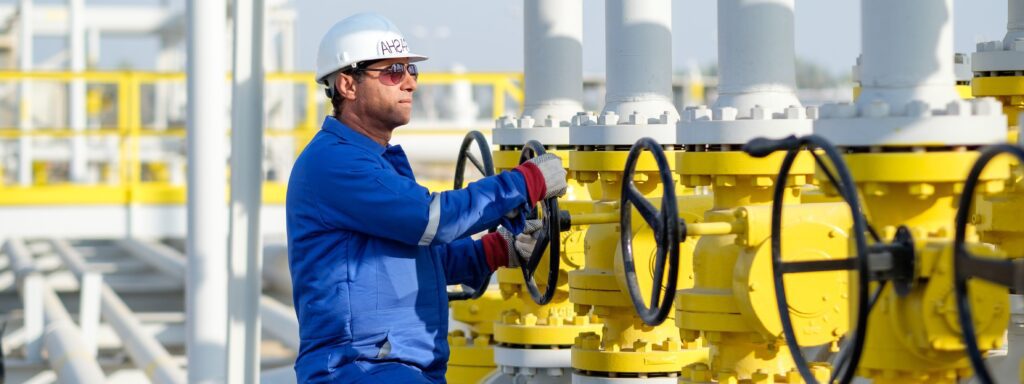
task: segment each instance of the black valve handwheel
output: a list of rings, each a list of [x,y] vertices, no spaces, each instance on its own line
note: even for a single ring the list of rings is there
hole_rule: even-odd
[[[817,384],[807,360],[801,352],[790,315],[784,280],[786,274],[797,273],[854,270],[858,270],[857,318],[853,329],[848,352],[841,354],[834,364],[836,368],[829,382],[849,383],[853,377],[862,354],[870,305],[868,290],[870,281],[866,253],[869,249],[865,232],[869,230],[866,219],[862,214],[860,203],[852,177],[839,151],[825,139],[815,135],[800,137],[791,136],[780,140],[756,139],[744,146],[744,151],[755,157],[765,157],[776,151],[786,151],[773,191],[771,226],[771,246],[773,279],[776,292],[776,301],[786,342],[791,352],[796,367],[806,382]],[[805,146],[811,152],[820,149],[835,168],[838,179],[829,172],[829,177],[849,207],[853,218],[853,234],[856,245],[856,253],[853,257],[844,259],[791,262],[783,262],[781,252],[781,230],[786,180],[797,157]],[[816,154],[815,160],[819,167],[827,170],[828,165]]]
[[[542,228],[538,230],[537,241],[529,260],[525,260],[517,251],[511,256],[516,258],[522,270],[525,284],[533,299],[537,304],[544,305],[550,302],[553,297],[557,287],[560,264],[560,242],[561,222],[557,196],[539,201],[540,208],[534,210],[534,214],[539,210],[542,215]],[[548,252],[549,267],[547,279],[547,285],[543,293],[539,290],[534,277],[534,273],[545,253],[546,248]],[[531,139],[525,144],[518,162],[521,164],[535,157],[546,153],[542,143]]]
[[[628,292],[635,309],[646,325],[655,326],[663,322],[672,309],[677,283],[679,264],[679,243],[685,236],[685,226],[679,226],[682,222],[678,216],[678,209],[672,172],[661,146],[653,139],[645,137],[638,140],[631,148],[626,161],[622,178],[622,188],[620,200],[620,240],[624,274]],[[638,282],[632,244],[633,235],[632,226],[632,210],[633,205],[652,230],[657,244],[649,305],[645,304]],[[635,186],[633,179],[639,157],[645,150],[651,152],[656,162],[663,187],[660,210],[654,207]],[[664,268],[668,264],[667,276]]]
[[[1003,260],[975,257],[967,250],[965,242],[967,223],[972,214],[971,210],[975,191],[983,170],[990,161],[1001,154],[1009,154],[1024,162],[1024,151],[1019,147],[1007,144],[998,144],[983,149],[965,181],[955,222],[954,255],[954,287],[959,321],[966,350],[977,380],[983,384],[995,383],[985,364],[977,342],[971,306],[968,294],[968,278],[979,278],[1014,289],[1018,292],[1024,292],[1024,259]]]
[[[478,131],[473,130],[467,133],[463,140],[459,150],[456,166],[453,189],[457,190],[463,187],[466,164],[467,160],[485,177],[495,175],[495,169],[492,155],[490,151],[490,147],[484,135]],[[490,284],[491,273],[486,278],[481,281],[481,286],[477,287],[472,287],[465,284],[462,285],[462,292],[448,292],[448,300],[453,301],[473,299],[477,299],[483,295]],[[480,153],[481,159],[477,159],[470,151],[471,145],[475,142]],[[490,228],[488,232],[494,232],[497,228]]]

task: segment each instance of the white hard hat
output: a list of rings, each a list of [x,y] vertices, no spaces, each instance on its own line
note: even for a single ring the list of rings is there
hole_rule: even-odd
[[[327,31],[320,43],[317,54],[316,79],[318,83],[328,85],[327,77],[338,70],[348,67],[353,67],[357,64],[364,61],[397,58],[409,58],[410,62],[425,61],[427,57],[411,53],[408,45],[403,35],[395,25],[388,19],[376,13],[359,13],[339,21]]]

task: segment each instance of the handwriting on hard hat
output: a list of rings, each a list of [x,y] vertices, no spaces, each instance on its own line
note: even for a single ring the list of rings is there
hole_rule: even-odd
[[[378,45],[378,55],[399,53],[403,53],[408,51],[408,45],[403,37],[402,39],[384,40],[380,41]]]

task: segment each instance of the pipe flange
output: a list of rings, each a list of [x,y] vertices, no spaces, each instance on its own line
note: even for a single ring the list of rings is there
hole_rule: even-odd
[[[981,77],[998,76],[1000,75],[993,72],[1017,71],[1024,71],[1024,51],[1024,39],[1016,39],[1006,46],[1002,40],[991,41],[978,43],[976,52],[972,54],[972,71]]]
[[[818,111],[817,107],[809,107],[791,106],[780,111],[775,111],[770,108],[759,106],[752,107],[748,118],[739,118],[738,109],[733,107],[710,108],[706,106],[686,107],[682,120],[677,125],[677,142],[684,145],[697,144],[723,144],[742,145],[757,137],[777,139],[792,135],[801,136],[811,134],[813,129],[813,119],[817,119]]]
[[[914,100],[904,105],[892,106],[883,100],[874,100],[863,104],[841,103],[821,105],[819,112],[819,119],[814,122],[814,132],[838,146],[947,146],[986,145],[1005,142],[1007,135],[1006,117],[1002,112],[1002,104],[994,98],[981,98],[972,100],[953,100],[942,108],[935,109],[924,101]]]
[[[495,120],[495,128],[492,133],[492,140],[495,145],[502,145],[521,146],[529,140],[536,140],[547,145],[569,145],[569,121],[559,121],[550,116],[542,120],[537,120],[527,114],[517,118],[513,116],[504,116]]]
[[[650,117],[635,111],[628,116],[622,117],[610,111],[605,111],[599,117],[590,112],[580,113],[573,117],[569,130],[569,141],[571,145],[616,145],[631,146],[638,140],[645,137],[649,137],[661,143],[669,144],[676,143],[675,126],[679,119],[673,118],[673,113],[669,111],[663,112],[660,116]]]

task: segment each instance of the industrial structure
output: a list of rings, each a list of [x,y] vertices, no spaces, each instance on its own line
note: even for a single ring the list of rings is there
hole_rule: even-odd
[[[524,73],[423,73],[413,123],[396,131],[395,142],[404,144],[431,190],[462,188],[467,180],[507,170],[544,151],[561,156],[570,180],[567,195],[539,204],[546,235],[528,264],[498,270],[484,287],[451,287],[448,380],[453,383],[800,383],[870,381],[880,383],[1024,382],[1024,223],[1024,171],[1018,114],[1024,110],[1024,0],[1008,0],[1005,39],[981,43],[971,55],[953,52],[953,0],[861,0],[861,56],[853,66],[856,101],[804,106],[796,88],[794,33],[795,0],[718,0],[718,79],[708,86],[693,76],[682,82],[672,74],[672,0],[605,0],[606,77],[597,81],[583,78],[583,22],[583,0],[524,0]],[[295,12],[286,0],[189,0],[184,10],[166,6],[85,6],[83,0],[48,6],[23,0],[0,8],[0,58],[20,68],[0,74],[0,145],[0,291],[3,375],[9,382],[74,383],[295,382],[293,364],[299,341],[284,244],[284,191],[291,164],[330,108],[312,74],[293,72]],[[85,70],[98,57],[98,40],[107,33],[160,37],[159,72]],[[43,64],[32,61],[35,36],[67,36],[70,49]],[[584,94],[603,92],[603,106],[586,106]],[[703,99],[707,88],[718,94],[711,104]]]

